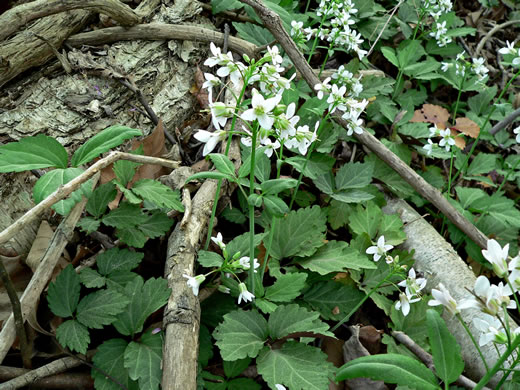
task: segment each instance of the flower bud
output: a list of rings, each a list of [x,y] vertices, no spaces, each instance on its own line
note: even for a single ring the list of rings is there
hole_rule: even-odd
[[[274,109],[273,111],[274,115],[279,115],[284,114],[287,110],[287,106],[284,104],[278,104]]]

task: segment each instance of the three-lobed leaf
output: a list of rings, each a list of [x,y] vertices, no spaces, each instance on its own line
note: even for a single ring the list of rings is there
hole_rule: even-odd
[[[106,289],[97,291],[86,296],[80,301],[77,307],[77,320],[84,325],[90,328],[100,329],[105,325],[110,324],[116,320],[116,316],[123,311],[127,306],[130,300],[125,296],[115,291]]]
[[[68,157],[66,149],[57,141],[51,137],[40,134],[36,136],[24,138],[17,142],[9,143],[5,145],[0,145],[0,173],[9,172],[19,172],[34,169],[40,169],[52,167],[57,168],[67,168]]]
[[[117,194],[117,191],[113,182],[110,182],[103,184],[94,190],[87,203],[86,208],[87,212],[93,216],[97,218],[101,217],[105,212],[107,208],[109,203],[114,200]]]
[[[138,381],[140,390],[158,390],[162,375],[161,363],[162,357],[162,337],[160,333],[154,335],[150,330],[141,337],[140,342],[130,342],[124,353],[124,366],[127,368],[130,378]]]
[[[83,354],[87,353],[87,349],[90,342],[90,336],[87,327],[75,320],[69,320],[62,323],[56,330],[56,337],[58,341],[62,346]]]
[[[137,252],[131,251],[126,248],[122,249],[114,247],[97,256],[96,261],[99,272],[103,275],[107,275],[114,272],[129,271],[137,267],[145,255],[141,252]]]
[[[128,342],[122,339],[109,339],[99,346],[97,352],[93,358],[94,365],[101,370],[93,368],[91,374],[94,380],[96,390],[122,390],[120,386],[104,374],[105,373],[109,375],[123,385],[129,390],[139,390],[137,383],[129,378],[127,369],[124,365],[124,355],[125,351],[128,346]]]
[[[78,305],[81,287],[80,284],[80,278],[74,270],[73,266],[69,264],[66,268],[63,269],[56,279],[56,281],[50,284],[47,297],[50,308],[54,314],[60,317],[72,317]]]
[[[74,154],[71,161],[71,165],[75,167],[85,164],[89,162],[103,153],[117,146],[118,146],[126,140],[134,137],[142,135],[142,132],[139,130],[120,125],[116,125],[107,128],[97,134],[80,147]]]
[[[329,325],[319,319],[320,313],[316,312],[312,312],[296,304],[279,306],[272,314],[271,312],[268,322],[269,335],[274,339],[280,339],[292,333],[301,332],[311,332],[331,337],[335,335],[328,331]]]
[[[184,211],[184,207],[180,201],[180,196],[178,191],[174,191],[165,185],[155,180],[149,179],[142,179],[133,184],[131,191],[138,195],[145,200],[147,200],[159,207],[163,207],[180,211]]]
[[[299,296],[305,285],[305,282],[307,278],[307,274],[294,272],[296,273],[289,273],[281,275],[275,282],[273,285],[266,288],[265,299],[275,302],[289,302]]]

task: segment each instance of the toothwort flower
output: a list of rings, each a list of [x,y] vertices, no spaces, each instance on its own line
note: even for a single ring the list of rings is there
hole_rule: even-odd
[[[507,275],[508,267],[507,261],[509,248],[509,244],[506,244],[503,249],[496,240],[492,239],[487,241],[487,249],[482,251],[482,255],[491,263],[494,271],[496,275],[502,278]]]
[[[246,286],[244,283],[240,283],[239,285],[239,289],[240,293],[238,299],[238,304],[240,304],[242,300],[246,303],[252,301],[255,297],[253,294],[248,291]]]
[[[193,294],[198,297],[199,288],[200,284],[205,280],[205,276],[203,275],[198,275],[194,277],[188,276],[190,275],[182,274],[183,277],[188,279],[187,282],[188,287],[192,288]]]
[[[431,292],[434,299],[430,300],[428,303],[429,306],[435,306],[442,305],[453,315],[459,314],[461,307],[451,295],[444,285],[440,282],[438,286],[439,290],[433,288]]]
[[[266,99],[255,89],[253,89],[252,106],[253,108],[246,110],[241,116],[242,119],[248,121],[258,120],[261,127],[268,130],[272,128],[274,121],[274,117],[270,113],[281,100],[281,95],[277,95],[274,97]]]
[[[219,142],[225,140],[227,132],[223,130],[217,130],[214,132],[209,132],[205,130],[200,130],[194,134],[194,138],[205,144],[203,151],[203,156],[205,156],[213,151],[213,150]]]
[[[380,236],[377,241],[377,245],[367,248],[366,251],[367,254],[373,254],[373,259],[376,263],[381,257],[386,255],[387,251],[393,249],[393,246],[388,244],[385,245],[385,241],[384,236]]]
[[[247,257],[242,257],[239,259],[239,263],[245,270],[249,270],[250,268],[250,257],[245,256]],[[254,264],[255,273],[257,272],[256,269],[260,267],[260,265],[257,259],[256,258],[253,260]]]

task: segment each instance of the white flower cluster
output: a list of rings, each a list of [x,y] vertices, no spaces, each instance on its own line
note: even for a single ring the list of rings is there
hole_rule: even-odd
[[[446,33],[448,33],[448,29],[446,27],[446,21],[440,22],[442,23],[436,22],[434,24],[434,29],[428,34],[436,40],[439,47],[443,47],[452,42],[452,38]]]
[[[496,240],[492,239],[487,241],[487,249],[482,251],[483,256],[490,262],[496,275],[509,281],[507,285],[502,282],[492,285],[486,276],[480,276],[476,279],[471,298],[457,302],[450,294],[447,288],[439,283],[439,290],[432,289],[433,300],[429,301],[429,306],[443,305],[453,315],[458,315],[462,309],[475,308],[481,311],[481,315],[473,320],[475,327],[482,332],[479,341],[480,347],[491,342],[502,344],[506,343],[508,339],[504,329],[505,319],[504,310],[517,308],[516,302],[510,297],[520,290],[520,255],[508,261],[509,243],[502,248]],[[513,330],[507,325],[513,336],[520,335],[520,328]]]
[[[439,20],[440,16],[451,11],[453,7],[451,0],[424,0],[423,6],[428,13],[434,20]]]
[[[427,144],[422,147],[427,151],[427,155],[431,155],[433,149],[437,144],[430,139],[433,137],[442,137],[438,144],[439,147],[444,147],[447,152],[450,152],[451,146],[455,146],[455,139],[451,132],[449,128],[443,130],[438,128],[434,125],[430,130],[430,137]]]
[[[352,15],[358,12],[351,0],[322,0],[316,12],[318,16],[329,19],[326,28],[323,22],[320,29],[313,29],[309,27],[303,29],[303,23],[294,21],[291,24],[292,27],[291,34],[297,43],[304,39],[309,40],[314,36],[318,34],[319,39],[326,39],[332,46],[343,47],[348,51],[352,51],[356,53],[361,60],[368,52],[360,48],[363,40],[358,32],[350,27],[350,26],[356,22],[352,19]]]
[[[268,47],[266,55],[258,62],[262,65],[252,65],[248,67],[241,63],[233,60],[231,53],[222,54],[220,49],[211,42],[210,47],[213,56],[207,59],[204,64],[211,67],[220,66],[216,73],[221,77],[229,76],[232,83],[237,84],[244,81],[251,85],[257,84],[260,90],[253,88],[252,93],[251,107],[244,110],[240,116],[243,121],[250,122],[257,121],[260,127],[258,134],[258,145],[265,147],[264,153],[269,157],[283,144],[289,148],[296,149],[303,155],[307,153],[309,145],[317,139],[316,133],[319,123],[314,132],[309,131],[308,125],[296,127],[300,117],[295,115],[296,106],[293,102],[287,106],[279,105],[284,90],[288,89],[295,74],[289,79],[280,75],[285,70],[281,65],[283,60],[277,47]],[[209,105],[215,132],[200,130],[193,137],[206,144],[203,150],[204,156],[210,153],[216,146],[220,142],[226,138],[227,132],[222,129],[229,119],[233,117],[235,109],[221,102],[212,102],[213,88],[218,85],[225,85],[222,81],[211,74],[206,73],[203,87],[208,89]],[[251,131],[243,127],[244,135],[240,141],[247,146],[252,146]]]
[[[455,67],[455,74],[464,77],[468,68],[471,71],[473,75],[477,76],[479,82],[484,83],[485,80],[489,71],[489,70],[484,64],[485,60],[483,57],[477,58],[473,58],[471,63],[465,60],[464,56],[465,52],[463,51],[457,55],[454,62],[441,62],[441,71],[446,72],[450,67]]]
[[[514,43],[515,42],[511,43],[508,41],[506,41],[506,47],[502,48],[498,50],[499,53],[505,55],[514,55],[515,57],[512,62],[512,64],[516,66],[520,64],[520,50],[514,47]]]
[[[342,65],[335,74],[331,75],[333,79],[339,82],[331,85],[331,77],[325,79],[322,83],[316,84],[314,88],[317,92],[317,97],[321,100],[327,93],[327,103],[329,103],[329,112],[332,113],[338,110],[343,112],[342,116],[348,123],[347,135],[351,135],[354,133],[361,134],[363,131],[362,127],[363,122],[360,116],[368,104],[368,100],[364,99],[360,101],[355,98],[362,92],[362,86],[358,78],[354,78],[352,73],[348,72]]]

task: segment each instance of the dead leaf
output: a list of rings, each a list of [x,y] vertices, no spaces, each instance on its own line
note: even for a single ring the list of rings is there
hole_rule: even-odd
[[[332,362],[334,366],[339,368],[344,364],[342,348],[345,341],[330,337],[324,337],[322,340],[321,349],[327,356],[327,361]],[[330,382],[329,385],[329,390],[340,390],[344,389],[344,383],[342,382],[338,383],[338,384]]]
[[[380,353],[381,345],[381,336],[383,331],[376,329],[373,325],[368,325],[360,328],[359,333],[359,340],[368,351],[372,354],[376,354]]]
[[[462,150],[465,148],[466,144],[466,142],[464,138],[460,136],[460,133],[459,133],[455,130],[452,128],[450,128],[451,135],[454,137],[455,142],[455,146]]]
[[[414,115],[410,121],[411,122],[417,122],[430,123],[435,124],[437,128],[442,129],[446,129],[446,124],[450,116],[449,112],[444,108],[440,106],[436,105],[428,104],[423,104],[422,108],[414,111]]]
[[[472,138],[477,138],[479,134],[480,130],[480,127],[475,122],[468,118],[464,117],[462,118],[458,118],[457,117],[455,126],[451,128],[459,131],[468,136]]]
[[[162,119],[160,119],[154,131],[149,135],[140,141],[134,141],[132,144],[132,150],[136,150],[139,146],[143,145],[143,154],[146,156],[157,157],[161,157],[167,153],[165,143],[164,128]],[[132,180],[131,183],[144,178],[151,179],[155,179],[161,176],[169,173],[169,169],[158,165],[146,164],[142,164],[137,170],[136,174]]]
[[[40,225],[36,236],[34,240],[25,262],[31,269],[33,273],[35,272],[38,267],[43,256],[47,250],[50,242],[54,233],[47,221],[43,220]]]

